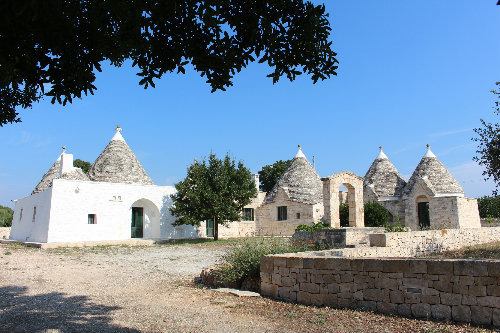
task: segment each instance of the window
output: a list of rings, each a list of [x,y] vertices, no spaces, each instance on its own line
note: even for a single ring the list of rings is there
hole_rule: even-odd
[[[300,219],[300,213],[296,213],[296,219]]]
[[[37,207],[35,206],[34,205],[33,212],[32,222],[35,222],[36,216],[36,211]]]
[[[19,221],[23,220],[22,219],[23,211],[22,207],[20,211]]]
[[[252,208],[243,208],[243,211],[242,216],[244,221],[254,221],[254,209]]]
[[[88,214],[88,224],[95,224],[97,223],[96,214]]]
[[[278,213],[277,220],[280,221],[287,220],[287,206],[279,206],[277,207]]]

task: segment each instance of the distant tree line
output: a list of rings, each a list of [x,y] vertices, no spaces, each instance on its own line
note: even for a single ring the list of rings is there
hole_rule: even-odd
[[[488,196],[483,196],[482,198],[478,198],[478,203],[479,213],[481,218],[500,218],[500,196],[496,196],[492,197]]]

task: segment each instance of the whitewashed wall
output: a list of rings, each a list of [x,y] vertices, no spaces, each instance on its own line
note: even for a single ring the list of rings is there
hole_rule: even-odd
[[[52,189],[50,188],[43,192],[37,193],[18,200],[15,203],[10,239],[15,240],[37,242],[47,242],[48,224],[50,218]],[[33,222],[33,217],[34,207],[36,207],[36,214]],[[21,209],[22,211],[22,218],[21,215]]]

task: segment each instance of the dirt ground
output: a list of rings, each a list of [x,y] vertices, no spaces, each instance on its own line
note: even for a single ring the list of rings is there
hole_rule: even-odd
[[[41,250],[20,246],[0,244],[0,332],[181,332],[424,332],[495,332],[490,330],[470,326],[393,317],[358,311],[311,307],[278,301],[266,298],[241,298],[202,287],[192,282],[204,267],[214,265],[224,248],[200,244],[170,245],[147,247],[106,247],[74,249]]]

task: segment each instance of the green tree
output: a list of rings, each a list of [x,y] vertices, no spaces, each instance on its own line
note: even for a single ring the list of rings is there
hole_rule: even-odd
[[[41,1],[5,0],[0,2],[0,125],[20,121],[16,107],[27,108],[44,96],[50,96],[52,103],[64,104],[94,91],[95,71],[101,71],[101,63],[106,60],[118,68],[128,59],[138,70],[139,84],[147,88],[168,72],[185,73],[185,67],[189,65],[202,76],[214,91],[223,90],[232,85],[233,77],[251,62],[267,63],[273,70],[268,76],[276,83],[283,75],[291,81],[303,73],[310,75],[314,83],[336,74],[338,61],[329,40],[331,29],[325,7],[305,0],[277,0],[259,1],[237,0],[187,0],[183,1],[151,0],[47,0]]]
[[[84,173],[87,173],[91,166],[91,163],[86,161],[84,161],[80,159],[75,159],[73,162],[73,166],[81,168]]]
[[[0,227],[10,227],[12,224],[12,220],[14,211],[11,208],[0,205]]]
[[[267,165],[263,166],[261,170],[257,173],[259,174],[260,188],[262,191],[267,192],[271,191],[281,175],[282,175],[291,162],[291,160],[282,161],[284,160],[279,160],[271,165]]]
[[[340,203],[339,208],[340,227],[349,227],[349,205],[346,203]]]
[[[478,204],[479,214],[481,218],[487,218],[491,217],[496,218],[500,218],[500,196],[493,197],[485,196],[481,198],[478,198]]]
[[[195,161],[188,169],[186,178],[175,185],[177,192],[172,195],[173,205],[170,209],[171,213],[177,217],[174,225],[199,225],[201,221],[213,219],[214,223],[214,239],[218,240],[218,224],[226,225],[228,222],[241,220],[243,207],[250,203],[251,199],[257,196],[257,191],[249,170],[239,161],[237,165],[227,154],[222,161],[211,153],[207,162],[205,157],[202,162]]]
[[[387,209],[378,202],[366,202],[364,205],[364,218],[365,226],[370,227],[383,227],[388,222],[389,218],[389,213]]]
[[[479,136],[471,139],[479,143],[477,151],[476,149],[477,156],[473,157],[473,160],[485,167],[485,171],[483,171],[483,175],[487,179],[491,178],[496,184],[496,188],[493,192],[494,196],[498,195],[498,189],[500,186],[500,125],[498,122],[493,124],[485,122],[483,119],[480,119],[482,127],[473,129]],[[495,100],[494,112],[496,115],[500,115],[500,102]],[[497,90],[490,91],[500,99],[500,89]],[[496,82],[496,86],[500,87],[500,82]]]

